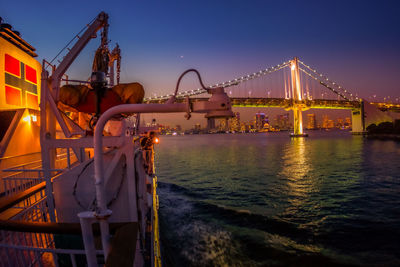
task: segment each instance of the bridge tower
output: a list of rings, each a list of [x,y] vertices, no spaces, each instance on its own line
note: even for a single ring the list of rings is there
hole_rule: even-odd
[[[291,76],[292,98],[293,102],[292,107],[294,118],[294,132],[290,135],[293,137],[304,137],[309,136],[303,132],[302,110],[304,110],[305,106],[301,103],[302,101],[302,96],[303,96],[301,88],[299,68],[298,63],[299,59],[296,57],[290,62],[291,68]]]

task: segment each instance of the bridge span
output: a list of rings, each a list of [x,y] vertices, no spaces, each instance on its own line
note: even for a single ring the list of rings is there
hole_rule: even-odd
[[[245,98],[231,97],[231,103],[233,107],[257,107],[278,108],[291,109],[295,106],[302,106],[302,110],[304,111],[308,109],[335,109],[358,110],[361,108],[361,102],[359,101],[338,100],[320,99],[310,100],[308,99],[300,100],[281,98]],[[164,99],[159,99],[155,100],[146,100],[146,103],[164,103],[168,100]],[[207,101],[209,98],[197,97],[191,97],[190,100],[193,101]],[[183,102],[185,98],[177,98],[176,102]],[[382,110],[388,109],[385,105]]]
[[[386,103],[369,103],[330,79],[327,76],[320,73],[295,57],[291,60],[263,70],[239,77],[235,79],[213,85],[209,88],[222,87],[229,90],[231,101],[233,107],[259,107],[280,108],[293,111],[294,127],[293,136],[306,136],[303,133],[303,123],[302,112],[311,109],[332,109],[351,110],[352,118],[352,130],[356,133],[363,133],[368,125],[373,123],[377,123],[394,119],[389,113],[384,111],[400,112],[400,104]],[[289,73],[284,72],[282,78],[284,83],[280,86],[275,86],[280,92],[278,96],[270,97],[270,87],[274,88],[274,84],[267,86],[254,82],[247,86],[248,82],[259,80],[280,70],[289,71]],[[191,101],[205,101],[205,98],[195,97],[203,94],[207,92],[207,87],[176,93],[176,101],[182,101],[186,97],[190,97]],[[146,98],[144,103],[163,103],[169,99],[174,95],[164,95]],[[238,88],[241,95],[240,85],[243,85],[245,93],[248,97],[235,97],[231,92]],[[314,91],[312,83],[315,83],[325,89],[320,93]],[[263,92],[256,97],[254,91],[258,91]],[[333,95],[329,100],[329,95]]]

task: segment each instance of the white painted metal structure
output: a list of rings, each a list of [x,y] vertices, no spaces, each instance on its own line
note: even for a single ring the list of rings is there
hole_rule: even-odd
[[[40,138],[42,159],[41,168],[31,169],[17,169],[9,170],[14,172],[19,171],[27,177],[21,177],[28,180],[22,184],[29,183],[33,185],[45,181],[45,189],[39,192],[43,199],[25,207],[27,211],[31,210],[47,216],[40,221],[61,222],[59,218],[66,218],[65,213],[69,210],[58,205],[54,193],[54,185],[58,183],[57,187],[58,193],[62,190],[63,180],[67,180],[82,163],[90,161],[87,150],[94,147],[94,170],[96,195],[95,208],[91,210],[80,212],[79,216],[85,248],[86,259],[89,266],[98,266],[97,256],[99,252],[95,247],[92,229],[92,223],[100,222],[103,255],[106,262],[110,249],[109,219],[117,220],[122,211],[128,210],[129,221],[138,222],[140,226],[135,253],[135,266],[143,266],[145,261],[139,241],[145,237],[146,221],[146,209],[157,207],[157,197],[152,196],[148,196],[148,183],[155,189],[155,177],[148,176],[143,170],[142,154],[136,133],[124,128],[118,136],[103,136],[103,129],[108,120],[115,115],[123,113],[154,113],[185,112],[189,119],[191,111],[205,113],[208,118],[232,116],[230,100],[221,87],[209,89],[203,88],[213,95],[208,101],[195,102],[191,103],[188,97],[184,103],[175,103],[176,92],[167,104],[130,104],[120,105],[108,110],[100,117],[95,130],[95,137],[87,135],[85,130],[72,120],[58,108],[57,104],[61,82],[67,70],[88,42],[93,38],[100,29],[107,30],[108,26],[108,16],[103,11],[87,28],[57,67],[44,60],[42,67],[41,100],[40,104],[41,120]],[[127,165],[126,181],[128,189],[127,195],[128,201],[124,206],[113,206],[114,214],[108,207],[104,185],[111,177],[123,156]],[[3,247],[13,248],[22,253],[32,253],[33,257],[27,258],[27,262],[40,262],[42,253],[51,253],[57,266],[57,254],[69,254],[73,265],[77,264],[74,255],[83,253],[77,250],[64,250],[56,248],[51,234],[46,240],[51,240],[42,246],[32,242],[18,244],[8,243],[0,243]],[[159,256],[157,234],[151,234],[152,240],[151,263],[156,267],[162,263],[153,256]],[[67,161],[67,169],[57,169],[57,152],[64,150],[63,160]],[[108,155],[113,155],[109,165],[105,169],[103,157],[105,150]],[[114,57],[109,66],[114,67],[113,60],[119,60],[119,47],[112,56]],[[21,233],[24,238],[29,238],[29,234]],[[114,83],[114,77],[110,77],[110,82]],[[37,173],[31,178],[29,173]],[[61,134],[57,133],[57,129],[61,129]],[[77,213],[74,220],[78,221]],[[159,229],[157,224],[153,229]],[[12,256],[7,252],[5,256]],[[114,76],[114,71],[109,72]],[[46,70],[50,66],[50,72]],[[9,232],[3,234],[9,236]]]

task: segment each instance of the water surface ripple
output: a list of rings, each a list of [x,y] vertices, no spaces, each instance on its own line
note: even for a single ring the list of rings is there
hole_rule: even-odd
[[[156,165],[159,182],[161,235],[164,261],[167,266],[388,266],[400,266],[400,144],[390,141],[367,140],[346,132],[323,132],[315,131],[307,138],[290,139],[287,132],[263,134],[228,134],[173,136],[161,136],[161,143],[157,146]]]

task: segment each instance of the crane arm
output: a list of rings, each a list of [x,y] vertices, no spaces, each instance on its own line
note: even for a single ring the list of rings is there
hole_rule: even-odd
[[[67,70],[79,54],[87,44],[95,35],[98,30],[108,25],[108,16],[105,12],[101,12],[97,17],[95,21],[90,25],[84,33],[70,50],[64,58],[59,65],[54,71],[51,77],[52,83],[52,88],[58,88],[62,77]],[[57,98],[58,96],[58,92],[56,92]]]

